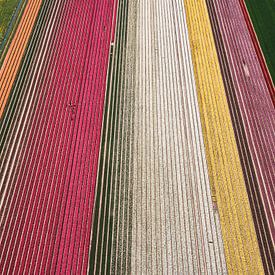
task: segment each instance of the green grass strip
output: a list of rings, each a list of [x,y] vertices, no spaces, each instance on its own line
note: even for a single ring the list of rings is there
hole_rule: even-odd
[[[274,83],[275,83],[275,0],[245,0],[246,5],[248,10],[255,30],[261,46],[264,55],[266,60],[267,65]]]
[[[8,27],[13,14],[20,0],[0,0],[0,43],[1,43],[3,39],[5,34]]]
[[[0,68],[2,64],[10,44],[15,33],[21,18],[26,6],[27,0],[0,0]]]

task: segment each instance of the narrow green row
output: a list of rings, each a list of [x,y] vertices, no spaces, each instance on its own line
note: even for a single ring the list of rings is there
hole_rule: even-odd
[[[109,67],[105,100],[102,134],[98,174],[95,195],[95,202],[93,215],[92,234],[90,257],[89,274],[110,274],[114,268],[112,261],[113,253],[112,251],[116,251],[116,242],[117,244],[116,234],[118,225],[117,222],[118,203],[115,190],[119,184],[114,178],[114,175],[120,171],[120,163],[116,164],[116,155],[120,142],[118,137],[120,132],[119,119],[123,114],[123,107],[120,99],[124,97],[123,92],[124,80],[127,36],[128,8],[128,0],[118,0],[118,6],[116,28],[116,36],[114,44],[111,47],[109,62]],[[129,257],[125,257],[125,259],[129,260]]]

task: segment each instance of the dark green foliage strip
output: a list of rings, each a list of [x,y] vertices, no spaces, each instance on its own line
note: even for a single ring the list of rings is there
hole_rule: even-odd
[[[125,66],[123,66],[125,56],[126,38],[127,12],[127,1],[119,1],[118,7],[117,26],[115,45],[111,47],[110,58],[107,87],[105,101],[103,126],[102,131],[101,149],[97,184],[95,198],[95,203],[93,217],[93,225],[91,245],[89,274],[94,274],[105,273],[110,274],[112,269],[111,263],[112,253],[112,245],[117,242],[112,239],[112,233],[116,231],[117,224],[114,212],[116,213],[117,205],[114,205],[114,198],[116,195],[114,192],[114,185],[117,184],[112,176],[115,172],[116,165],[115,160],[118,144],[118,132],[119,128],[118,124],[119,116],[121,116],[123,107],[121,105],[122,90],[122,85]]]
[[[275,81],[275,0],[245,0],[246,4],[248,10],[253,23],[254,28],[258,37],[259,41],[265,57],[267,65],[274,83]]]

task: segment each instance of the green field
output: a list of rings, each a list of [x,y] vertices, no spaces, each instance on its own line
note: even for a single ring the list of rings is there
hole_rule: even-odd
[[[275,83],[275,0],[245,0],[251,18],[262,49],[271,75],[274,83]]]
[[[0,0],[0,44],[5,34],[10,21],[19,1],[20,0]]]

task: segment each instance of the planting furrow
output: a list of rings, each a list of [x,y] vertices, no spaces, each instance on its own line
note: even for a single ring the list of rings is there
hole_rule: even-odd
[[[265,215],[270,233],[271,239],[269,240],[270,244],[274,249],[275,227],[274,219],[275,205],[274,199],[275,191],[274,187],[275,177],[274,173],[275,151],[275,123],[275,112],[266,81],[259,62],[258,61],[256,52],[240,6],[239,2],[233,0],[226,4],[222,1],[214,5],[221,32],[223,38],[230,70],[236,92],[237,103],[241,112],[241,119],[244,126],[252,159],[258,182],[261,199],[264,206],[264,210],[260,215]],[[231,20],[233,11],[229,8],[234,6],[234,13],[235,21]]]
[[[33,110],[32,108],[36,106],[37,102],[36,103],[37,98],[37,94],[35,94],[34,99],[28,103],[24,105],[23,106],[21,109],[16,109],[15,114],[13,117],[14,120],[14,117],[24,111],[24,116],[29,114],[30,113],[23,109],[22,108],[29,105],[32,107],[28,109],[28,111]],[[5,139],[7,140],[4,139],[8,145],[7,147],[12,146],[14,146],[14,143],[16,143],[14,140],[16,136],[14,133],[13,135],[9,136],[9,140]],[[24,137],[26,134],[26,132],[28,128],[27,126],[29,125],[30,121],[32,121],[32,116],[34,115],[32,112],[31,116],[27,120],[28,122],[26,127],[26,124],[24,128],[21,128],[19,127],[22,131]],[[21,84],[18,88],[22,90],[22,94],[26,89],[26,83],[29,83],[30,85],[30,82],[26,81],[23,80],[23,87]],[[11,101],[11,105],[17,105],[15,106],[19,108],[20,104],[16,104],[16,101]],[[30,68],[34,69],[35,67],[35,71],[37,74],[37,66],[33,67]],[[18,127],[17,128],[15,124],[15,127],[11,129],[15,130],[18,130]],[[35,58],[34,61],[38,61],[39,63],[39,59]],[[13,124],[15,120],[11,121],[13,122],[8,122],[11,124]],[[29,70],[25,73],[28,74],[30,73],[30,70]],[[22,142],[19,142],[24,144],[24,140],[20,140]],[[9,155],[13,153],[8,151]],[[48,43],[44,43],[43,47],[45,47],[45,44],[48,45],[46,44]],[[16,146],[15,150],[19,150]],[[42,45],[38,45],[39,48]],[[37,55],[40,57],[41,59],[41,55]],[[21,100],[21,102],[25,103],[25,102]],[[12,112],[10,115],[12,116]],[[8,123],[6,126],[8,127]],[[16,96],[18,95],[16,94],[15,94]],[[22,161],[22,159],[19,160]],[[17,134],[18,136],[18,131]],[[7,143],[10,142],[12,143]]]
[[[24,133],[24,127],[20,127],[18,128],[16,127],[17,132],[19,130],[17,129],[22,129],[22,131],[25,135],[27,133]],[[12,139],[11,147],[15,145],[15,141]],[[12,215],[15,219],[16,215],[14,214],[18,212],[16,211],[15,213],[14,211]],[[22,115],[22,113],[24,118],[25,112],[25,111],[21,113],[21,117]],[[45,44],[46,39],[44,39],[44,47],[46,43],[47,44],[46,42]],[[18,195],[18,193],[14,193],[17,195],[12,197],[17,197]],[[35,69],[36,71],[38,66],[36,64]],[[12,180],[7,180],[7,182],[12,182]],[[19,196],[19,197],[21,200],[23,196]],[[26,103],[25,101],[25,106],[24,106],[26,109]],[[13,206],[13,202],[12,204],[8,204],[12,206]],[[13,151],[9,152],[11,154],[14,152],[11,152]],[[12,232],[14,231],[10,230],[12,234]],[[41,57],[41,54],[38,55]],[[29,106],[32,106],[30,103]],[[24,84],[27,82],[23,82]],[[22,142],[22,138],[20,141]],[[39,62],[38,62],[39,64],[41,63]],[[15,232],[17,232],[16,229]],[[42,48],[43,50],[43,45]],[[41,64],[43,63],[42,61]],[[26,185],[29,186],[31,185]],[[33,95],[32,93],[31,95]],[[28,119],[27,121],[29,121]],[[16,145],[18,145],[17,143]],[[16,149],[18,149],[17,147]],[[12,225],[14,225],[13,223]],[[28,115],[28,112],[27,113]],[[18,132],[17,133],[18,135]],[[19,213],[20,215],[20,212]]]
[[[9,126],[7,125],[14,125],[13,121],[15,121],[16,113],[17,112],[14,113],[15,110],[19,110],[18,108],[18,104],[13,104],[16,102],[21,102],[22,97],[23,93],[14,94],[14,89],[13,89],[9,98],[9,102],[10,100],[12,106],[7,105],[7,109],[6,114],[1,121],[1,151],[2,153],[3,145],[7,136],[7,131],[11,132]],[[29,55],[34,52],[33,46],[30,46],[24,55],[24,57],[29,54]],[[25,75],[23,67],[16,81],[21,78],[26,77],[27,71]],[[34,66],[33,64],[29,64],[25,61],[25,66],[23,63],[22,67],[27,66]],[[35,39],[38,40],[36,39],[40,36],[36,36]],[[19,84],[14,85],[15,86]],[[3,159],[2,157],[1,160]]]
[[[38,108],[42,111],[41,116],[38,112],[37,117],[38,119],[40,116],[40,121],[42,115],[48,119],[49,119],[48,110],[52,110],[51,105],[56,107],[59,110],[58,104],[53,100],[60,98],[56,96],[49,99],[49,101],[45,100],[49,105],[44,106],[39,105],[46,99],[41,100],[39,103]],[[45,211],[45,207],[48,206],[49,200],[46,200],[51,198],[51,194],[50,192],[49,197],[39,197],[39,195],[39,194],[35,188],[32,189],[33,200],[39,202],[39,199],[40,198],[42,201],[40,203],[44,206],[40,208],[41,212]],[[44,219],[48,216],[46,214],[46,217],[40,216],[41,215],[40,211],[38,216],[38,213],[33,212],[32,208],[28,208],[28,215],[33,215],[31,219],[33,219],[35,223],[36,227],[37,226],[46,222],[45,221]],[[44,150],[46,148],[50,145],[44,140],[43,144],[43,139],[39,138],[35,140],[33,140],[33,144],[30,145],[34,147],[34,150],[38,150],[39,152],[39,146],[43,146],[43,150],[42,153],[44,156],[44,160],[47,155]],[[33,172],[32,169],[31,171],[27,171],[23,172],[22,176],[27,177],[27,181],[39,182],[43,182],[45,180],[42,178],[34,178],[35,173],[32,177],[30,176]],[[37,130],[43,135],[46,128],[47,124],[45,120],[41,120],[43,121],[35,125],[37,126],[41,125],[45,128],[41,128]],[[36,239],[34,237],[33,242],[35,247],[36,248],[32,250],[31,248],[25,252],[29,251],[28,252],[28,253],[32,252],[40,246],[35,244]],[[45,132],[46,137],[46,141],[52,140],[48,136],[51,135],[51,131],[47,131],[49,132]],[[39,161],[37,164],[38,173],[42,175],[44,174],[38,169],[39,165]],[[39,232],[44,233],[45,233],[44,229],[43,231],[38,231],[38,234],[34,235],[35,237],[39,236],[40,238]],[[57,55],[56,56],[56,57],[61,58],[65,55],[64,52],[63,54]],[[34,160],[30,157],[29,161],[31,165]],[[65,19],[63,24],[64,28],[67,28]],[[36,230],[26,229],[26,232],[30,231],[31,232],[35,231]],[[72,9],[72,5],[68,5],[68,9]],[[49,185],[45,186],[45,187],[49,188],[51,187],[50,183]],[[52,139],[56,139],[56,136],[53,136]],[[44,190],[47,194],[48,190],[48,189]],[[47,167],[47,165],[45,165],[45,171]],[[53,92],[49,94],[54,94],[54,90]],[[61,95],[61,92],[57,94]],[[36,188],[39,190],[40,188],[41,187]],[[69,33],[66,34],[69,36]],[[31,237],[31,234],[28,235]],[[37,156],[36,154],[33,156]],[[26,158],[27,160],[27,156],[26,154]],[[44,200],[44,204],[43,202],[43,198]],[[62,31],[62,28],[61,30],[58,31]],[[54,118],[57,119],[58,121],[58,118]],[[44,109],[44,114],[43,112]],[[54,153],[53,156],[54,158]],[[26,239],[25,242],[26,244]],[[46,259],[46,254],[45,257]]]
[[[60,213],[60,204],[59,200],[62,198],[64,190],[62,187],[60,178],[67,165],[67,161],[65,157],[68,152],[71,143],[70,139],[72,130],[71,111],[70,109],[65,112],[58,113],[56,118],[54,110],[51,111],[51,117],[48,128],[52,128],[52,132],[54,133],[53,138],[48,141],[49,143],[45,146],[52,148],[49,150],[45,149],[45,162],[42,159],[39,165],[39,171],[45,169],[46,173],[40,177],[39,172],[35,175],[39,181],[46,181],[50,180],[51,184],[50,183],[51,189],[50,190],[52,198],[54,199],[54,203],[51,202],[51,196],[48,200],[47,205],[50,209],[49,210],[45,210],[49,218],[53,219],[54,227],[53,229],[46,224],[46,218],[42,224],[38,215],[37,221],[40,225],[42,232],[47,233],[47,242],[49,247],[47,251],[47,257],[42,258],[43,262],[50,268],[50,263],[53,256],[53,246],[57,237],[56,235],[57,225],[59,221],[58,217]],[[68,62],[67,66],[72,63],[76,62],[76,58],[78,58],[81,65],[72,79],[70,83],[67,83],[72,76],[63,77],[64,85],[67,85],[68,93],[62,95],[62,97],[67,96],[60,101],[60,106],[58,109],[62,110],[63,101],[69,102],[71,98],[75,96],[74,94],[81,81],[76,79],[77,73],[82,79],[83,73],[79,70],[84,63],[85,56],[86,56],[85,52],[81,55],[81,44],[80,42],[78,48],[73,53],[74,59]],[[83,17],[84,21],[80,24],[81,30],[85,29],[85,24],[87,24],[87,18]],[[55,164],[50,161],[51,156],[56,157],[58,165]],[[59,210],[52,215],[51,209],[57,206]],[[80,32],[79,30],[75,39],[80,39],[79,41],[81,42]],[[54,122],[55,120],[64,122],[58,126]],[[60,72],[69,70],[69,67],[64,67]],[[61,138],[56,144],[55,140],[61,134]],[[70,47],[74,44],[74,40],[73,38]],[[44,225],[49,229],[43,230]],[[67,130],[70,134],[70,135],[66,135]],[[39,237],[42,242],[43,236]],[[41,257],[44,253],[40,251]],[[66,57],[66,52],[62,56]],[[52,178],[51,174],[54,174],[54,178]],[[41,165],[44,162],[46,166]],[[60,165],[65,162],[65,165]],[[57,189],[56,185],[59,186]],[[93,7],[93,12],[95,12]]]
[[[5,132],[13,115],[17,116],[16,123],[19,128],[13,127],[11,133],[8,129],[3,142],[1,155],[4,151],[5,160],[2,164],[1,173],[6,182],[1,184],[4,196],[0,203],[8,206],[4,210],[8,215],[2,216],[4,229],[1,238],[2,247],[8,254],[1,254],[2,264],[11,271],[18,272],[52,271],[65,272],[83,272],[87,270],[88,252],[93,201],[93,191],[95,183],[106,77],[107,66],[111,35],[112,14],[114,2],[105,0],[78,4],[74,2],[43,3],[43,7],[47,6],[46,15],[53,7],[53,20],[44,20],[49,24],[40,50],[33,56],[33,60],[38,61],[37,66],[23,64],[23,68],[31,72],[26,82],[23,77],[19,79],[23,88],[19,103],[15,108],[23,111],[19,114],[9,108],[6,113],[10,116],[1,127]],[[19,97],[14,93],[11,102]],[[13,234],[12,243],[8,238],[9,234]],[[8,249],[13,242],[13,251]],[[11,208],[7,201],[13,201]],[[21,197],[17,196],[20,189]],[[17,230],[11,230],[15,225]],[[44,92],[32,93],[40,90]]]
[[[91,86],[92,81],[85,83],[84,89],[91,91],[90,98],[83,100],[85,101],[94,103],[94,111],[93,116],[90,117],[90,120],[79,121],[84,129],[86,128],[88,132],[81,131],[83,134],[76,141],[76,148],[74,157],[74,161],[72,164],[72,170],[70,176],[73,183],[71,186],[76,186],[78,181],[83,182],[83,186],[86,187],[85,182],[95,182],[96,177],[97,161],[94,157],[94,155],[98,155],[100,131],[101,127],[101,123],[98,122],[102,120],[101,115],[103,111],[104,93],[96,93],[96,90],[105,91],[106,71],[103,71],[101,66],[107,68],[109,45],[103,49],[103,50],[96,61],[98,67],[95,67],[95,71],[91,71],[89,74],[94,77],[94,81],[98,82],[96,86]],[[101,25],[97,25],[101,31],[99,39],[105,39],[109,41],[111,32],[104,31],[105,29],[110,30],[112,21],[108,19],[112,17],[111,9],[106,9],[107,3],[105,2],[101,10],[103,16],[99,17]],[[78,194],[72,190],[69,190],[66,209],[70,209],[72,215],[78,215],[76,209],[74,200],[81,196],[85,203],[86,194],[92,197],[94,192],[92,189],[88,189],[86,193],[85,190]],[[61,233],[65,235],[61,240],[67,239],[75,235],[69,231],[68,229],[76,230],[75,229],[78,224],[70,224],[75,220],[74,217],[69,218],[69,213],[67,222],[65,217],[65,223],[68,222],[68,227]],[[62,245],[64,245],[63,257],[66,259],[66,253],[71,253],[69,256],[72,255],[72,249],[78,249],[77,246],[70,247],[66,244],[73,244],[73,240],[69,242],[60,244],[60,249],[62,249]],[[82,238],[84,235],[83,241],[87,242],[86,234],[90,234],[90,230],[86,231],[87,224],[82,233],[82,237],[79,233],[75,236],[75,240]],[[85,104],[86,112],[82,117],[88,117],[88,114],[91,113],[90,106],[92,105]],[[85,158],[78,167],[77,163],[79,162],[78,158]],[[83,173],[82,177],[78,180],[76,176],[80,173]],[[88,229],[90,226],[91,218],[87,216],[88,220]],[[65,261],[63,260],[62,272],[66,266],[64,266]],[[88,140],[89,136],[95,137],[95,139]],[[74,190],[79,192],[79,188]],[[87,201],[90,201],[89,196]],[[105,10],[109,11],[107,14]],[[91,214],[92,210],[88,212]],[[84,167],[88,164],[88,167]]]
[[[265,213],[264,207],[259,188],[259,184],[249,148],[248,139],[247,141],[246,133],[242,119],[241,111],[238,105],[237,95],[236,94],[238,90],[235,86],[230,71],[229,63],[227,59],[226,51],[222,41],[223,41],[219,28],[219,26],[214,9],[214,3],[211,1],[207,1],[208,7],[210,14],[212,26],[214,34],[223,76],[229,105],[237,142],[238,147],[240,154],[250,202],[256,230],[265,271],[265,272],[270,274],[274,273],[274,267],[273,260],[275,257],[274,252],[274,248],[271,242],[271,238]]]
[[[15,137],[18,135],[18,130],[15,123],[21,111],[25,115],[23,107],[25,107],[25,101],[23,96],[25,96],[24,92],[25,90],[24,85],[29,82],[24,81],[24,77],[30,72],[30,68],[35,68],[32,65],[27,71],[26,67],[30,65],[28,58],[23,65],[21,73],[18,78],[18,80],[15,84],[16,89],[22,90],[22,93],[12,93],[11,97],[10,104],[7,109],[7,111],[2,121],[1,126],[1,138],[2,136],[1,145],[1,159],[7,159],[7,154],[11,154],[8,149],[11,149],[11,145],[13,148],[17,140]],[[30,50],[27,54],[28,57],[33,54],[33,45],[31,42],[30,46]],[[1,169],[3,173],[5,167],[6,161],[1,162]],[[2,186],[2,197],[5,198],[3,195],[3,188],[4,184]],[[41,31],[40,30],[39,26],[37,31]],[[36,37],[33,41],[37,41]],[[35,58],[34,61],[38,61]],[[24,131],[26,130],[22,129],[23,133]],[[35,46],[39,46],[39,44]],[[24,84],[23,86],[20,84]],[[28,122],[30,121],[28,118]],[[30,106],[34,107],[33,105]]]
[[[114,42],[116,33],[115,34],[116,29],[117,13],[118,8],[119,0],[114,0],[114,11],[112,17],[112,29],[111,40],[112,44]]]
[[[239,157],[225,92],[219,65],[209,18],[205,1],[185,1],[187,13],[187,20],[191,45],[193,61],[201,115],[202,119],[204,138],[207,156],[211,187],[216,200],[220,217],[223,240],[226,258],[227,268],[229,273],[249,273],[256,272],[262,274],[263,268],[251,212],[241,165]]]

